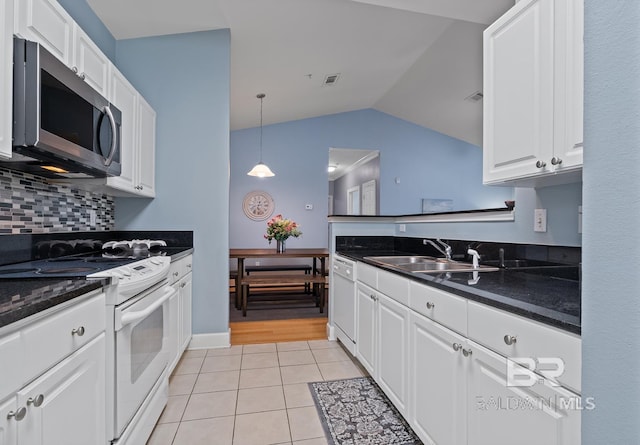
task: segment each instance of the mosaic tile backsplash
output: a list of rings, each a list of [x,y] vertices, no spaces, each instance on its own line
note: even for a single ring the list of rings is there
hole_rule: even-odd
[[[41,233],[83,231],[101,231],[114,230],[114,199],[107,195],[74,189],[66,185],[54,184],[47,183],[44,179],[26,173],[0,168],[0,234]],[[95,223],[91,224],[92,212],[95,212]]]

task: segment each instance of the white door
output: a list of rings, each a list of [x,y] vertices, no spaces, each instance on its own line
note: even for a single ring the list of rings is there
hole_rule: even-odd
[[[489,182],[532,175],[541,172],[549,172],[553,167],[550,162],[553,148],[554,96],[554,40],[554,2],[550,0],[522,0],[484,31],[484,140],[483,144],[484,182]]]
[[[376,349],[376,322],[377,294],[374,290],[367,286],[360,283],[357,285],[356,322],[356,336],[357,340],[356,347],[356,356],[371,376],[375,377]]]
[[[347,189],[347,215],[360,215],[360,187],[358,186]]]
[[[377,211],[376,202],[376,180],[372,180],[362,184],[362,208],[361,215],[376,215]]]
[[[409,308],[379,293],[378,302],[378,356],[381,358],[378,365],[378,383],[390,399],[402,414],[406,414],[408,403],[408,361],[409,339]]]
[[[473,342],[469,341],[469,348],[472,353],[469,357],[467,410],[468,416],[467,445],[541,445],[580,445],[580,423],[579,396],[561,387],[555,387],[543,379],[537,380],[533,386],[507,386],[507,359]]]
[[[106,440],[105,387],[105,335],[101,334],[97,338],[64,360],[18,393],[18,405],[27,407],[27,414],[17,427],[21,443],[33,445],[104,445]]]
[[[109,186],[128,192],[136,192],[135,188],[137,179],[137,158],[136,160],[138,129],[137,115],[138,103],[138,93],[131,84],[117,69],[113,68],[111,80],[111,102],[122,112],[121,137],[121,148],[120,152],[121,172],[119,176],[106,178]]]
[[[142,96],[138,96],[139,106],[139,116],[138,120],[139,126],[139,140],[138,144],[139,148],[138,157],[138,184],[140,194],[149,197],[155,197],[155,159],[156,127],[156,114],[152,107],[146,102]]]
[[[16,398],[14,396],[0,405],[0,445],[17,445],[17,434],[18,424],[25,420],[22,417],[22,412],[18,414],[18,408]],[[20,421],[16,419],[16,416],[20,417]]]
[[[181,319],[180,328],[180,352],[184,351],[191,339],[192,333],[192,274],[190,273],[181,279],[179,284],[180,288]]]
[[[412,389],[410,396],[409,422],[416,433],[425,444],[454,445],[466,443],[466,414],[467,392],[466,360],[462,354],[462,348],[466,347],[466,339],[441,325],[413,312],[410,319],[410,352],[409,385]]]

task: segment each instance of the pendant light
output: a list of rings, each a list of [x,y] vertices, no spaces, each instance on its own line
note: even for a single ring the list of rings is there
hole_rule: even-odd
[[[271,177],[275,176],[268,166],[262,162],[262,144],[263,122],[263,100],[265,96],[265,93],[261,93],[256,96],[260,101],[260,159],[259,163],[254,166],[247,174],[250,176],[261,177],[259,178],[267,177]]]

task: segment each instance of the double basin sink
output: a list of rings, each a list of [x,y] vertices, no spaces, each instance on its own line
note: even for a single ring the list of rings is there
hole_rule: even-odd
[[[427,256],[371,256],[363,258],[365,259],[384,266],[408,272],[421,273],[435,273],[458,272],[487,272],[500,270],[499,268],[485,265],[481,265],[475,267],[470,263],[460,262],[446,259]]]

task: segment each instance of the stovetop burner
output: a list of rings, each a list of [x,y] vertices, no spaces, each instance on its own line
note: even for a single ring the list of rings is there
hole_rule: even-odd
[[[39,269],[36,268],[7,268],[9,269],[4,269],[0,270],[0,275],[17,274],[22,274],[26,273],[35,272]]]

